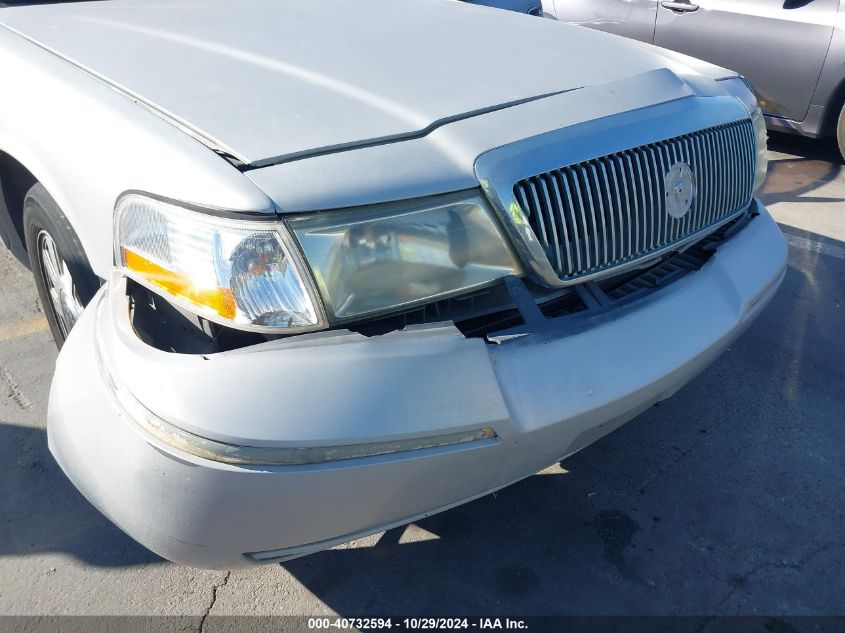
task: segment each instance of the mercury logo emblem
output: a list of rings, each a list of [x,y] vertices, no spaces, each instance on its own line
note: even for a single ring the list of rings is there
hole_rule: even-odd
[[[664,181],[666,208],[667,212],[671,217],[679,219],[686,215],[690,209],[696,194],[696,184],[695,177],[689,165],[685,163],[674,163],[666,175]]]

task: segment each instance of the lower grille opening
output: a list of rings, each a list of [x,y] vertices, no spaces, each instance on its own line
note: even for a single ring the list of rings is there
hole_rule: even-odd
[[[613,301],[629,300],[666,286],[689,273],[699,270],[713,255],[719,246],[743,228],[753,216],[749,212],[724,225],[681,253],[672,253],[651,267],[622,274],[608,279],[599,284],[602,290]]]
[[[484,336],[485,332],[521,324],[523,319],[502,282],[489,287],[457,297],[432,302],[407,311],[367,321],[345,325],[347,329],[369,336],[376,336],[404,329],[411,326],[433,323],[453,321],[466,336]]]

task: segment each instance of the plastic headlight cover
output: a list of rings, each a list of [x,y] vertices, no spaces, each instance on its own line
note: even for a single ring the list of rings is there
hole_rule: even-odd
[[[301,216],[290,221],[290,225],[304,252],[315,278],[331,321],[345,321],[367,315],[395,310],[457,294],[487,285],[507,275],[520,274],[521,270],[480,192],[461,193],[416,201]]]
[[[755,192],[765,183],[768,168],[767,135],[767,130],[764,116],[752,89],[750,85],[743,77],[738,76],[723,80],[721,83],[728,93],[743,102],[751,116],[754,128],[757,153],[754,187]]]
[[[283,333],[318,329],[324,324],[304,277],[278,229],[285,229],[279,224],[233,220],[186,209],[173,204],[137,194],[127,194],[117,202],[115,220],[118,263],[126,275],[189,310],[210,320],[241,329]]]

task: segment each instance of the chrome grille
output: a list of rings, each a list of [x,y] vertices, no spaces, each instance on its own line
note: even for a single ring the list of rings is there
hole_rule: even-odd
[[[749,120],[706,129],[571,165],[522,180],[514,184],[514,194],[556,272],[562,280],[572,280],[597,273],[666,249],[726,220],[748,205],[752,195],[756,155],[753,127]],[[687,163],[695,174],[697,191],[689,211],[680,220],[670,216],[666,209],[665,177],[674,163]]]

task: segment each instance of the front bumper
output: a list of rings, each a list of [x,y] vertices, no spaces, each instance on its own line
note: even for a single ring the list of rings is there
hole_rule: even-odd
[[[88,499],[128,534],[165,558],[193,566],[225,568],[291,558],[424,517],[483,495],[529,475],[583,447],[679,389],[718,356],[754,319],[773,296],[786,270],[786,246],[778,227],[758,202],[760,213],[696,272],[643,299],[580,324],[493,345],[464,337],[450,325],[372,337],[336,332],[298,337],[205,357],[165,353],[144,345],[132,332],[123,285],[118,278],[103,287],[70,335],[58,360],[50,398],[48,432],[50,448],[62,468]],[[188,433],[222,443],[264,449],[339,446],[448,435],[490,426],[498,436],[465,443],[317,464],[275,466],[223,463],[186,452],[141,428],[115,396],[113,376],[147,409]]]

